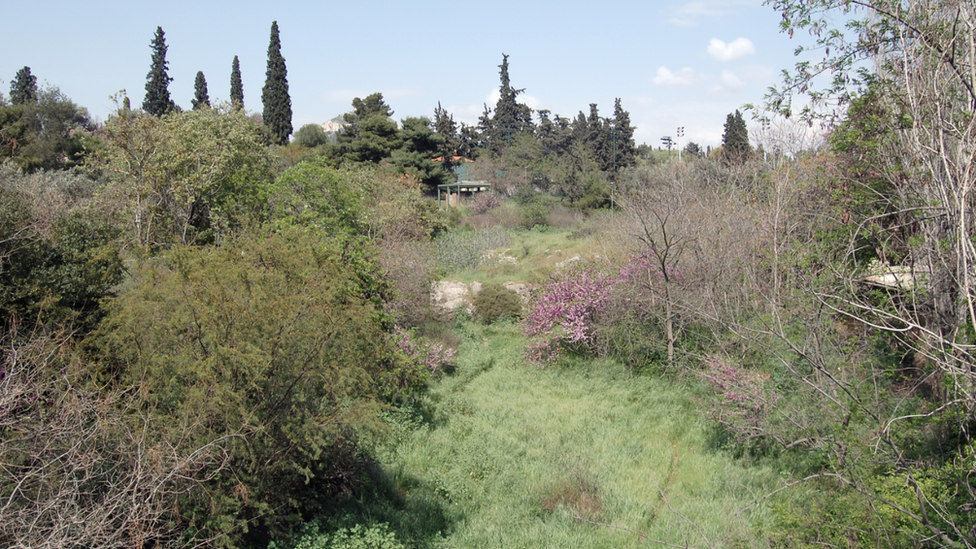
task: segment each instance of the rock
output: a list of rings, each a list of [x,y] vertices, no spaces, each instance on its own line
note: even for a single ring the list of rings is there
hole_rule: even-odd
[[[538,285],[510,281],[502,283],[502,286],[516,293],[524,304],[527,305],[530,301],[533,295],[538,289]]]
[[[462,307],[466,308],[469,313],[473,312],[473,306],[471,293],[468,285],[462,282],[452,281],[440,281],[432,283],[431,294],[431,305],[436,315],[441,318],[449,318],[457,308]]]

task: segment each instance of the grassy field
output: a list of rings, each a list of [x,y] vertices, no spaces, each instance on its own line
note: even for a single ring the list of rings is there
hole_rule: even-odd
[[[436,383],[422,400],[391,415],[395,427],[388,443],[377,450],[391,507],[363,511],[375,521],[388,521],[401,539],[422,547],[642,547],[653,541],[684,547],[734,547],[758,545],[769,511],[761,505],[745,510],[772,480],[772,472],[753,466],[747,469],[710,445],[710,429],[698,411],[693,396],[661,379],[633,375],[613,362],[581,360],[546,370],[527,365],[520,359],[525,342],[514,325],[488,327],[469,322],[458,325],[463,338],[457,370]]]

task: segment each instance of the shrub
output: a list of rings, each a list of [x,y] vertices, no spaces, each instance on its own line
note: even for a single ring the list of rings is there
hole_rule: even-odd
[[[527,229],[531,229],[537,226],[543,227],[547,226],[550,209],[545,204],[540,201],[533,201],[519,207],[519,222],[520,226]]]
[[[516,319],[521,317],[522,307],[521,300],[515,292],[499,284],[489,283],[484,286],[475,298],[474,303],[476,313],[485,323],[490,324],[502,318],[509,318]]]

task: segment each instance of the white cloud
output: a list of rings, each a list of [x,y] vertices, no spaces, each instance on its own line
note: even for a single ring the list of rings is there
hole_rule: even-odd
[[[652,81],[656,86],[674,87],[683,86],[685,87],[694,85],[699,80],[699,76],[694,70],[689,67],[681,68],[676,74],[665,66],[661,66],[657,70],[656,76],[652,77]]]
[[[746,38],[740,37],[728,44],[721,40],[716,38],[711,39],[707,51],[713,59],[724,62],[735,60],[750,55],[755,54],[756,51],[752,41]]]

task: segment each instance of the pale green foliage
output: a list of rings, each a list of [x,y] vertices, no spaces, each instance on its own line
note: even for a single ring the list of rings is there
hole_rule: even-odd
[[[98,156],[98,167],[108,173],[112,182],[108,198],[123,208],[131,224],[131,240],[141,246],[155,246],[171,243],[218,242],[229,230],[246,222],[260,205],[259,191],[271,178],[271,160],[262,142],[262,129],[239,110],[218,107],[210,109],[173,113],[159,117],[120,115],[112,118],[106,126],[107,143]]]
[[[274,226],[299,226],[313,228],[327,234],[345,233],[350,231],[357,232],[361,224],[360,199],[360,190],[347,179],[346,175],[334,169],[303,161],[282,173],[267,192],[269,214]]]

